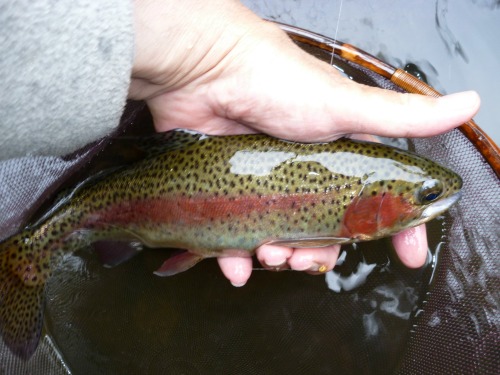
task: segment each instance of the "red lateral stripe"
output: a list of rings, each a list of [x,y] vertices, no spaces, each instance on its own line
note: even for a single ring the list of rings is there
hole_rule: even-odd
[[[169,199],[153,198],[124,202],[105,208],[94,217],[100,222],[121,225],[144,222],[164,223],[181,221],[187,224],[195,224],[209,220],[230,220],[234,218],[243,218],[252,213],[263,214],[282,212],[288,215],[292,215],[303,207],[321,199],[319,194],[302,194],[296,194],[265,196],[254,196],[231,197],[221,196],[217,197],[197,196],[189,198],[180,196],[173,196]]]

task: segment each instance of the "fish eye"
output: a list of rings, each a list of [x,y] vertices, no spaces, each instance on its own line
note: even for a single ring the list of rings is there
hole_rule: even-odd
[[[434,201],[440,197],[443,192],[443,187],[442,183],[438,180],[426,180],[422,185],[417,194],[417,199],[420,204],[425,204],[430,203]]]

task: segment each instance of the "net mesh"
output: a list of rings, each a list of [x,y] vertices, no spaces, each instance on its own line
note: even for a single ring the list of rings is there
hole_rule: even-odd
[[[190,271],[171,278],[160,278],[151,274],[167,256],[167,250],[146,251],[128,262],[111,270],[103,268],[91,252],[68,256],[49,284],[46,317],[47,332],[34,356],[26,362],[14,357],[4,345],[0,344],[0,374],[96,374],[157,373],[188,374],[234,373],[245,374],[374,374],[459,373],[500,374],[500,282],[498,252],[500,224],[500,181],[473,144],[457,130],[438,137],[410,140],[409,147],[457,171],[464,179],[464,198],[443,218],[430,225],[428,230],[433,261],[421,270],[406,270],[393,256],[386,240],[351,246],[341,254],[342,263],[324,278],[293,272],[272,273],[255,271],[246,287],[238,289],[229,286],[213,260],[204,261]],[[74,175],[89,166],[89,160],[102,158],[107,142],[103,140],[64,160],[56,158],[23,158],[0,163],[0,224],[2,238],[14,233]],[[334,56],[334,64],[352,78],[366,84],[402,91],[388,80],[366,69]],[[130,103],[122,121],[122,129],[151,128],[151,119],[142,104]],[[303,48],[328,62],[332,59],[330,53],[302,44]]]
[[[448,373],[495,374],[500,372],[500,280],[498,255],[500,232],[500,182],[493,171],[471,143],[458,130],[448,134],[433,138],[432,142],[415,141],[415,149],[419,152],[448,165],[464,177],[464,196],[459,205],[452,209],[451,215],[453,220],[446,224],[446,234],[440,254],[440,263],[433,282],[420,313],[415,320],[405,359],[400,370],[400,374],[425,373]]]

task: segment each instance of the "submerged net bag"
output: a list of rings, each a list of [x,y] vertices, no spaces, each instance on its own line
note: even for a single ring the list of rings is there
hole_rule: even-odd
[[[458,129],[437,137],[408,140],[407,147],[457,171],[464,180],[463,199],[443,217],[428,226],[430,262],[421,270],[407,270],[388,252],[389,242],[383,240],[346,247],[336,268],[325,276],[313,276],[297,272],[255,272],[245,288],[234,288],[224,279],[214,260],[204,261],[188,272],[168,279],[151,275],[169,253],[159,250],[145,251],[133,259],[113,269],[105,269],[91,252],[83,252],[67,257],[48,285],[45,326],[46,332],[34,356],[28,362],[13,356],[4,344],[0,344],[0,374],[166,374],[405,374],[438,373],[500,374],[500,280],[498,251],[500,235],[500,151],[474,123],[470,122]],[[17,231],[63,186],[106,164],[109,159],[109,139],[104,139],[67,158],[23,158],[0,163],[1,236],[6,237]],[[358,82],[393,90],[438,95],[435,91],[404,71],[394,68],[354,47],[303,30],[281,25],[299,46],[319,58],[329,62]],[[142,103],[129,103],[119,131],[133,132],[151,125],[150,115]]]

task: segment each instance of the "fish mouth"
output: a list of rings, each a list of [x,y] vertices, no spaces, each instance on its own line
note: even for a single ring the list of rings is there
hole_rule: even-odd
[[[442,200],[436,202],[427,207],[422,213],[421,222],[426,222],[444,212],[457,202],[461,198],[462,194],[460,191]]]

